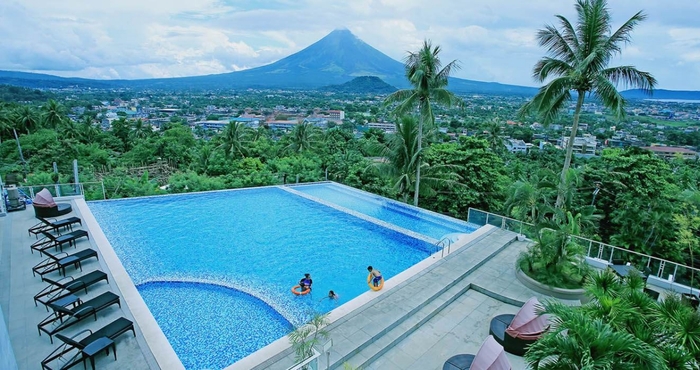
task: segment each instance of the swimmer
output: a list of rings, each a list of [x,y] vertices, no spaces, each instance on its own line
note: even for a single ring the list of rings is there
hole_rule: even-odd
[[[374,270],[372,266],[368,266],[367,269],[373,277],[373,278],[372,282],[375,287],[378,287],[380,282],[381,282],[382,278],[381,272],[379,270],[375,269]]]
[[[328,298],[332,300],[336,300],[340,297],[332,290],[330,290],[328,294]]]

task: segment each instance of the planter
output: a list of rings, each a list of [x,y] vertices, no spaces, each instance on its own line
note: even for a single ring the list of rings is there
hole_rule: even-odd
[[[515,274],[517,279],[528,288],[541,294],[564,300],[578,300],[585,304],[588,299],[585,293],[584,289],[568,289],[553,287],[543,284],[533,279],[528,276],[517,267]]]

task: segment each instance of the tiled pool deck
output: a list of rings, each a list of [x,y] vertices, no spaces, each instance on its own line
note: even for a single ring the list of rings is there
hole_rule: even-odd
[[[331,366],[343,367],[339,360],[345,359],[354,366],[363,365],[363,369],[440,369],[447,358],[457,353],[475,353],[488,333],[489,320],[496,314],[517,312],[517,303],[538,295],[518,282],[514,274],[514,262],[520,252],[527,246],[526,242],[513,241],[516,234],[488,227],[465,246],[453,252],[446,258],[435,257],[424,263],[428,267],[414,275],[388,285],[394,287],[380,292],[368,303],[355,308],[350,301],[331,313],[332,323],[329,327],[334,346],[331,352]],[[44,307],[35,307],[32,297],[46,285],[38,276],[32,276],[31,267],[43,259],[37,253],[31,254],[28,246],[36,239],[27,235],[27,229],[37,222],[30,207],[25,211],[14,212],[0,218],[0,302],[19,369],[34,369],[40,367],[41,360],[60,344],[55,339],[52,345],[46,335],[38,336],[36,324],[48,315]],[[110,289],[122,298],[122,307],[112,306],[98,313],[97,323],[89,319],[65,330],[66,334],[71,335],[87,328],[96,329],[121,316],[137,323],[136,337],[127,332],[116,339],[118,359],[100,354],[96,358],[96,367],[102,369],[175,369],[183,367],[177,359],[172,359],[174,353],[158,328],[153,328],[150,315],[132,284],[124,271],[107,262],[116,257],[104,244],[107,240],[84,221],[83,229],[89,229],[91,239],[78,241],[76,249],[92,248],[99,251],[100,260],[91,259],[83,263],[83,273],[68,267],[68,275],[78,276],[99,268],[110,275],[109,285],[101,281],[80,298],[90,298]],[[404,315],[413,300],[425,299],[436,291],[442,292],[428,304],[416,304],[415,315],[424,315],[421,310],[432,309],[430,313],[395,340],[394,345],[373,356],[370,362],[356,347],[378,335],[375,331],[387,320]],[[233,365],[229,369],[286,369],[293,364],[287,339],[283,338]],[[514,369],[526,369],[524,359],[508,354]],[[80,212],[86,204],[80,200],[73,203],[74,214],[86,220]],[[320,368],[327,368],[324,354]],[[440,304],[440,309],[433,309],[432,304]],[[57,279],[58,272],[48,275]],[[455,284],[457,276],[463,277]],[[401,325],[408,326],[409,319]]]

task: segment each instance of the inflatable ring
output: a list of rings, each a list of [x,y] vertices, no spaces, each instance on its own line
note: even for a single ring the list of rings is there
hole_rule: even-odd
[[[312,289],[303,290],[302,292],[300,285],[296,285],[291,288],[291,292],[296,295],[304,295],[308,294],[311,290]],[[296,289],[299,288],[299,290]]]
[[[382,289],[384,285],[384,280],[383,275],[378,286],[375,287],[372,283],[373,277],[372,273],[369,273],[367,279],[367,283],[370,289],[374,291],[378,291]]]

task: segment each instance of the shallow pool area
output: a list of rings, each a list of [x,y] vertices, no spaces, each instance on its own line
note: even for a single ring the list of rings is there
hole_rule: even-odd
[[[187,369],[222,368],[285,335],[291,328],[305,322],[315,313],[328,312],[367,291],[367,265],[374,265],[389,279],[428,257],[436,247],[424,240],[352,215],[277,187],[262,188],[90,202],[88,206],[156,320]],[[294,296],[290,290],[307,271],[314,281],[312,295]],[[333,290],[341,296],[336,302],[326,298],[328,290]],[[260,328],[247,324],[246,320],[261,324]],[[247,315],[253,308],[257,315]]]

